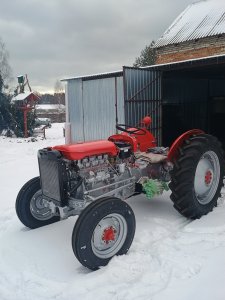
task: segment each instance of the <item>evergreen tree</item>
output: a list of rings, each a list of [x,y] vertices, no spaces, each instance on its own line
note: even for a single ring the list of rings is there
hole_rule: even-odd
[[[3,92],[4,83],[1,74],[0,75],[0,129],[5,129],[10,128],[11,122],[10,105],[10,101],[9,97]]]
[[[15,134],[18,137],[23,137],[24,133],[24,120],[23,111],[15,104],[13,104],[9,101],[11,100],[11,96],[3,92],[4,86],[4,82],[0,73],[0,134],[3,129],[8,129],[8,133],[11,129]],[[32,135],[35,123],[35,118],[34,111],[30,111],[27,116],[27,124],[29,135],[30,136]]]
[[[8,52],[5,47],[5,45],[1,39],[0,37],[0,130],[5,129],[11,129],[13,125],[13,120],[11,112],[10,97],[10,96],[5,93],[8,83],[11,79],[11,68],[8,61],[9,56]]]
[[[135,59],[135,63],[132,65],[135,67],[140,67],[154,65],[156,61],[156,52],[153,46],[154,46],[155,42],[153,40],[150,45],[146,46],[141,52],[140,56]]]

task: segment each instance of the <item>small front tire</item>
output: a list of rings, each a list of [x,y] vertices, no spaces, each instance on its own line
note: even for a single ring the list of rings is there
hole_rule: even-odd
[[[132,243],[135,232],[135,216],[130,206],[125,202],[117,198],[111,197],[106,197],[95,201],[88,206],[80,215],[75,225],[72,235],[72,247],[75,255],[82,265],[92,270],[97,270],[99,267],[107,265],[110,260],[113,256],[126,254]]]
[[[17,196],[16,203],[16,212],[18,217],[23,224],[27,227],[33,229],[47,225],[56,222],[60,220],[60,216],[53,214],[50,208],[44,206],[43,203],[40,182],[40,177],[35,177],[27,182],[21,189]]]

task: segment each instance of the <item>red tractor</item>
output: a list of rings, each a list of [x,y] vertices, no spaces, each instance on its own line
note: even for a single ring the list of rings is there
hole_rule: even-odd
[[[186,132],[177,139],[170,148],[157,147],[155,137],[148,131],[151,121],[151,117],[145,117],[138,128],[127,125],[118,125],[117,129],[123,133],[112,135],[106,140],[55,146],[38,150],[38,157],[40,176],[30,180],[21,188],[16,201],[16,211],[19,218],[24,225],[33,229],[65,219],[70,216],[79,215],[72,234],[72,247],[75,255],[82,265],[90,269],[95,270],[107,264],[114,255],[121,255],[127,253],[133,241],[135,230],[135,216],[130,206],[124,200],[136,194],[144,193],[150,198],[160,194],[169,187],[172,191],[171,196],[175,209],[187,218],[195,219],[207,214],[215,207],[223,185],[224,169],[224,161],[223,152],[220,144],[216,138],[197,129]]]

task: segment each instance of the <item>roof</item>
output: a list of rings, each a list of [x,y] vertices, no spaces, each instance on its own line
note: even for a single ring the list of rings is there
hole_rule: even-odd
[[[13,97],[11,101],[13,102],[16,101],[22,101],[28,98],[32,95],[36,97],[38,100],[39,98],[37,95],[32,92],[23,92],[25,93],[21,93],[16,96]]]
[[[116,71],[100,73],[88,75],[79,76],[75,77],[66,78],[61,80],[62,81],[66,81],[78,79],[87,80],[91,80],[104,78],[108,78],[121,76],[123,75],[123,71],[121,69],[120,71]]]
[[[157,41],[154,48],[157,48],[171,44],[175,44],[180,43],[187,41],[194,40],[210,36],[220,35],[225,33],[225,0],[204,0],[202,1],[196,2],[188,6],[175,20],[172,24]]]
[[[161,71],[176,70],[176,69],[187,68],[197,66],[216,65],[221,64],[225,64],[225,54],[221,54],[221,55],[208,56],[206,57],[190,59],[174,62],[165,63],[141,67],[137,67],[137,69],[145,69],[149,70],[153,69]],[[106,78],[108,76],[112,77],[119,76],[123,76],[123,71],[118,71],[116,72],[96,74],[78,77],[74,77],[66,79],[61,80],[66,81],[78,79],[87,80],[102,78]],[[124,67],[133,69],[136,67],[130,67],[126,66]]]

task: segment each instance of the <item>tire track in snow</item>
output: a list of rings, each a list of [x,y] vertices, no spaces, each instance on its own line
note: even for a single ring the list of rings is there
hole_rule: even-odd
[[[155,226],[156,234],[152,234],[151,230],[145,230],[135,238],[133,245],[128,255],[120,257],[114,257],[108,266],[97,272],[94,277],[90,273],[87,277],[85,282],[88,286],[92,279],[95,280],[95,290],[90,284],[90,289],[76,289],[69,285],[69,296],[74,296],[85,299],[92,299],[96,297],[99,299],[132,300],[141,299],[153,299],[169,286],[173,281],[180,282],[191,278],[201,272],[207,258],[207,254],[209,250],[213,251],[221,243],[225,244],[225,231],[223,227],[220,227],[220,232],[217,237],[215,243],[215,231],[210,233],[203,233],[195,232],[195,226],[199,226],[198,221],[191,221],[184,219],[180,219],[175,222],[171,222],[155,219]],[[204,228],[211,214],[213,220],[218,212],[218,207],[213,213],[202,218],[201,221]],[[185,232],[187,227],[190,232],[192,233]],[[64,300],[66,294],[61,295]],[[219,232],[217,227],[216,231]]]

